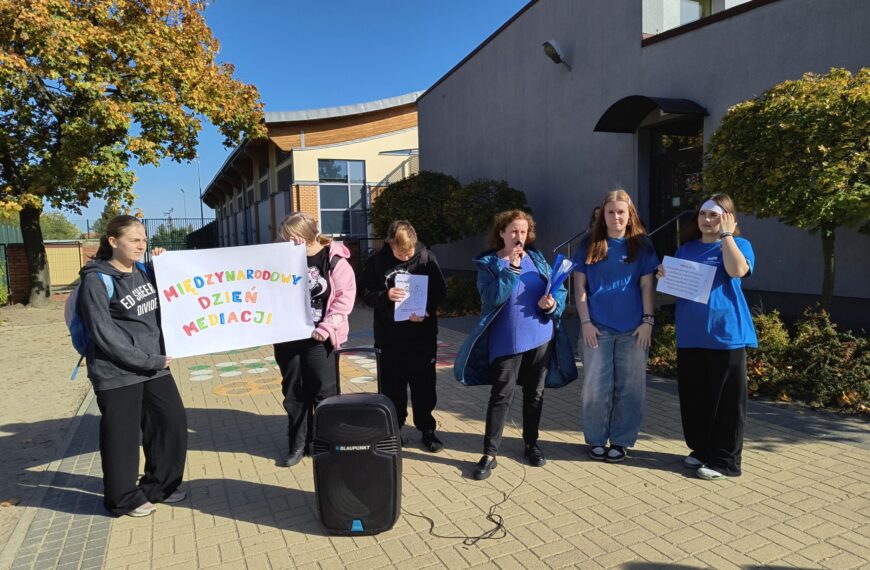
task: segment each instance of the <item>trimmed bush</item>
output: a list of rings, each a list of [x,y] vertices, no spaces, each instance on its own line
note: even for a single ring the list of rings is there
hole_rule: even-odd
[[[790,334],[778,312],[752,314],[760,347],[747,350],[747,380],[750,393],[774,398],[783,401],[799,400],[816,407],[837,407],[864,413],[870,412],[870,340],[855,335],[851,332],[839,332],[827,313],[817,308],[807,308],[802,319]],[[657,315],[657,324],[649,359],[648,367],[651,372],[666,376],[676,376],[675,328],[663,313]]]
[[[472,278],[458,277],[446,277],[447,289],[447,293],[444,304],[439,308],[439,316],[446,317],[462,316],[470,314],[475,314],[480,312],[480,296],[476,284],[476,279]]]

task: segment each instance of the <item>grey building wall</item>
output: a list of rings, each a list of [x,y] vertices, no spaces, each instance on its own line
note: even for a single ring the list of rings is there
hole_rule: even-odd
[[[591,209],[608,190],[621,185],[644,207],[647,202],[647,176],[643,154],[638,161],[638,135],[593,133],[594,125],[611,104],[631,94],[692,99],[708,110],[703,132],[707,141],[729,106],[757,95],[777,83],[813,71],[823,73],[835,66],[854,70],[870,65],[870,2],[859,0],[820,2],[813,0],[781,0],[643,48],[641,44],[643,13],[638,0],[539,0],[418,100],[421,168],[453,174],[463,183],[480,177],[504,179],[527,194],[537,222],[540,248],[548,250],[584,227]],[[756,290],[817,294],[821,286],[821,247],[819,238],[775,222],[740,216],[742,227],[757,251],[758,269],[746,286]],[[837,295],[870,298],[870,237],[843,229],[837,233]],[[484,248],[482,236],[435,249],[446,268],[472,269],[469,253]],[[542,52],[542,41],[556,39],[573,70],[551,62]]]

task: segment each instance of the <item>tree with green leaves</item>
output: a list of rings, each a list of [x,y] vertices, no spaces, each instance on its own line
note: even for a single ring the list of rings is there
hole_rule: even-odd
[[[65,240],[78,239],[82,233],[62,212],[56,211],[43,213],[40,218],[40,224],[44,239],[49,240]]]
[[[807,73],[800,79],[780,83],[756,98],[736,105],[730,109],[711,138],[703,176],[706,190],[731,194],[741,209],[761,218],[773,217],[788,225],[798,227],[820,235],[824,263],[822,294],[822,306],[830,311],[835,281],[834,243],[836,230],[841,227],[855,228],[864,233],[870,233],[870,138],[867,133],[870,122],[870,68],[863,68],[854,75],[845,69],[833,69],[826,75]]]
[[[0,209],[20,211],[20,221],[31,278],[30,304],[43,304],[51,291],[39,218],[44,204],[78,213],[94,198],[105,199],[115,207],[132,204],[135,177],[129,166],[131,159],[142,165],[157,165],[163,159],[186,161],[194,159],[203,117],[219,127],[228,147],[247,137],[264,136],[262,108],[256,89],[235,79],[232,65],[215,61],[219,45],[202,17],[208,0],[95,0],[88,2],[48,0],[0,0]]]
[[[422,171],[390,185],[381,194],[373,203],[371,210],[371,222],[377,235],[384,236],[392,220],[406,219],[411,222],[423,242],[430,246],[457,241],[463,238],[481,233],[491,225],[493,217],[497,212],[510,209],[529,210],[524,193],[510,187],[505,181],[477,180],[463,187],[454,177],[436,172]]]

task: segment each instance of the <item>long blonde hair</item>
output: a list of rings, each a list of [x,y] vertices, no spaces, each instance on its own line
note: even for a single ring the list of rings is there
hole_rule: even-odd
[[[630,263],[634,261],[640,249],[646,245],[646,230],[640,219],[634,204],[629,195],[624,189],[618,189],[608,192],[601,204],[599,214],[592,223],[585,262],[590,265],[607,258],[608,247],[607,242],[607,229],[605,217],[606,204],[613,202],[625,202],[628,206],[629,215],[625,233],[625,238],[628,252],[626,262]]]
[[[319,233],[317,222],[311,215],[303,212],[296,212],[286,216],[281,223],[279,232],[281,238],[285,241],[290,241],[294,236],[304,239],[307,244],[312,244],[318,242],[325,247],[332,242],[332,239]]]

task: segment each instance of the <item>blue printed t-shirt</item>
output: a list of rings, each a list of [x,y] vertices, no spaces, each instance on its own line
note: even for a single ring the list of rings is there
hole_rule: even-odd
[[[757,337],[749,308],[741,289],[741,278],[730,278],[724,266],[721,242],[703,243],[700,239],[682,244],[674,255],[678,258],[714,266],[716,269],[708,304],[678,298],[676,309],[676,344],[678,348],[696,348],[730,350],[746,347],[757,347]],[[735,243],[747,261],[750,275],[754,268],[755,256],[749,241],[735,236]]]
[[[553,336],[553,323],[538,306],[538,302],[543,295],[546,288],[546,282],[538,272],[529,255],[524,255],[521,261],[519,278],[509,297],[490,325],[489,342],[489,357],[490,363],[497,357],[522,353],[526,351],[540,346],[550,341]],[[500,268],[506,268],[509,261],[499,259]]]
[[[644,244],[637,252],[633,262],[628,263],[628,247],[625,239],[607,237],[608,254],[606,258],[596,263],[587,265],[585,261],[588,249],[588,240],[584,241],[573,260],[577,264],[575,271],[586,274],[587,288],[587,301],[591,320],[597,325],[602,325],[613,332],[622,333],[635,330],[640,324],[644,313],[640,285],[640,278],[655,272],[659,262],[652,244],[648,238],[644,238]]]

